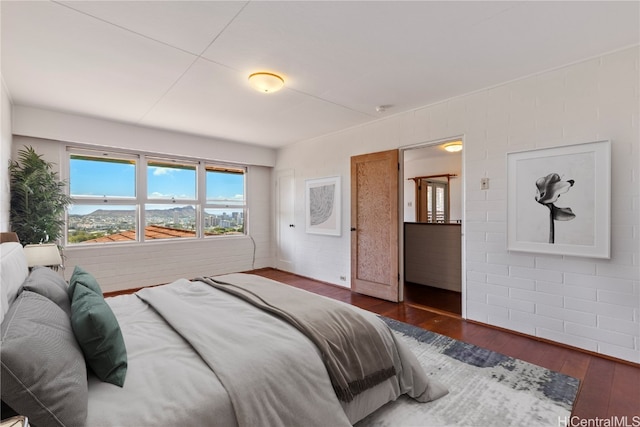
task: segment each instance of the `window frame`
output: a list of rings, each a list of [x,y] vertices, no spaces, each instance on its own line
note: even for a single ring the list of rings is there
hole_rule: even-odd
[[[111,158],[135,161],[136,170],[135,177],[135,197],[87,196],[73,197],[73,205],[98,205],[102,204],[135,206],[136,236],[135,241],[119,242],[69,243],[69,208],[65,213],[64,246],[72,248],[106,245],[155,244],[159,242],[167,242],[200,239],[233,238],[245,237],[248,235],[247,218],[248,206],[247,193],[249,169],[247,165],[232,164],[210,160],[122,150],[104,150],[68,145],[65,151],[65,173],[68,181],[67,194],[71,194],[71,160],[73,156],[84,156],[98,160],[102,158]],[[193,165],[195,169],[195,199],[157,198],[148,197],[148,166],[153,162],[167,165],[176,164]],[[145,239],[145,230],[147,225],[146,208],[150,205],[192,205],[195,209],[195,235],[160,239]],[[206,198],[206,172],[211,169],[241,174],[243,178],[243,200],[241,204],[233,205],[222,203],[208,202]],[[205,210],[210,209],[226,209],[242,211],[242,232],[205,235]]]
[[[239,167],[223,166],[219,164],[214,164],[210,162],[206,162],[203,166],[202,171],[202,178],[203,182],[200,188],[202,187],[204,204],[202,206],[201,213],[202,235],[206,238],[215,238],[223,236],[232,236],[236,234],[232,233],[230,234],[226,233],[216,235],[206,235],[204,226],[205,218],[205,211],[208,209],[221,209],[242,210],[243,222],[243,230],[242,235],[247,235],[246,213],[247,209],[247,167]],[[206,173],[211,170],[217,172],[239,174],[243,175],[243,199],[241,205],[233,205],[222,202],[215,201],[209,202],[206,196]]]
[[[166,241],[194,239],[199,237],[201,226],[199,226],[199,190],[200,186],[199,171],[201,161],[188,160],[175,158],[170,158],[153,155],[143,155],[144,163],[144,188],[143,201],[140,207],[141,215],[141,224],[144,224],[143,230],[149,225],[147,222],[147,210],[148,206],[176,206],[191,205],[195,208],[194,219],[195,223],[194,236],[183,236],[177,238],[148,239],[151,241]],[[151,163],[156,163],[172,167],[172,165],[178,165],[191,166],[195,169],[194,184],[194,192],[195,198],[154,198],[149,196],[149,166],[156,166]],[[143,242],[147,241],[144,231],[139,239]]]
[[[427,185],[427,204],[426,209],[428,218],[431,213],[431,221],[426,221],[430,223],[449,223],[449,202],[448,198],[449,190],[449,182],[442,181],[434,179],[425,179],[423,185]],[[438,195],[438,190],[441,190],[442,194],[442,219],[438,219],[438,209],[439,204]],[[431,204],[429,207],[429,199],[431,199]]]
[[[140,168],[141,156],[130,153],[118,153],[107,150],[92,150],[81,148],[67,147],[66,154],[66,175],[68,180],[67,193],[73,199],[72,206],[108,206],[133,206],[134,220],[134,224],[136,236],[136,240],[129,242],[118,242],[124,244],[131,244],[140,240],[139,232],[140,228],[140,210],[137,200],[139,196]],[[134,162],[135,167],[134,182],[134,190],[135,194],[133,197],[113,196],[101,195],[91,196],[87,195],[81,196],[75,196],[71,194],[71,161],[73,156],[92,158],[99,162],[102,159],[127,160]],[[69,243],[69,207],[65,211],[65,222],[64,243],[66,247],[75,247],[80,246],[83,242],[73,243]]]

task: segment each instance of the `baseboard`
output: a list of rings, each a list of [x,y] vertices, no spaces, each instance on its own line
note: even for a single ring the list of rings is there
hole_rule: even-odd
[[[593,356],[638,368],[640,368],[640,364],[630,361],[603,354],[573,346],[548,339],[527,334],[505,328],[492,325],[477,321],[468,319],[464,319],[463,321],[500,331],[527,338],[540,342],[575,351],[591,356]]]

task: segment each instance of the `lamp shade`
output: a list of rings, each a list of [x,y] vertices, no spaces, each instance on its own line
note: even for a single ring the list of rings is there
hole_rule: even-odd
[[[29,267],[38,266],[58,266],[62,264],[62,260],[58,248],[56,244],[29,244],[24,247],[24,251],[27,261]]]

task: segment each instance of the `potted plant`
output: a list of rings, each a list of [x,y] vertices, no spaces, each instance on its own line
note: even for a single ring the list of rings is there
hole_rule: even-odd
[[[18,234],[20,241],[23,245],[43,243],[48,241],[55,242],[60,238],[64,224],[63,214],[67,206],[71,203],[71,199],[65,192],[66,183],[60,180],[57,173],[53,169],[53,163],[47,162],[30,147],[26,147],[18,151],[18,161],[9,161],[11,203],[10,208],[10,220],[12,230]]]

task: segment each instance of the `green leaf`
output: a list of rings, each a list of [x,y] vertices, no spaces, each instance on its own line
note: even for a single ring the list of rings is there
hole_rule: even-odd
[[[66,183],[60,180],[57,173],[53,169],[54,164],[46,161],[31,147],[26,147],[18,151],[18,160],[9,162],[11,196],[10,217],[11,229],[17,233],[22,244],[38,243],[49,240],[54,241],[58,240],[62,234],[64,223],[63,215],[66,208],[71,202],[71,198],[65,192]]]

